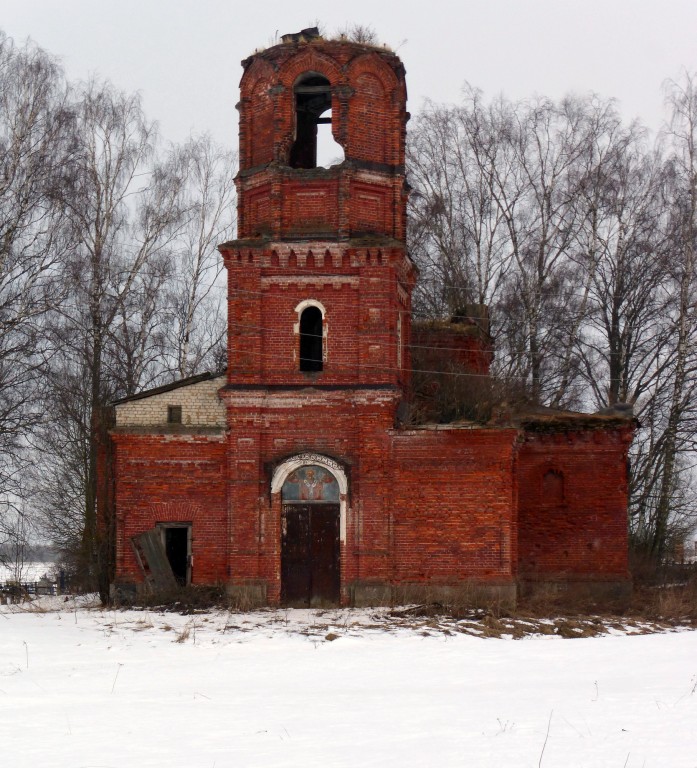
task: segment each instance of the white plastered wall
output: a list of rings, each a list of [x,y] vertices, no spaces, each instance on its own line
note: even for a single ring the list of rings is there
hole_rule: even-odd
[[[167,425],[168,405],[182,406],[182,426],[226,427],[226,413],[224,405],[218,395],[218,390],[225,384],[225,375],[181,387],[165,392],[122,403],[116,406],[116,427]]]

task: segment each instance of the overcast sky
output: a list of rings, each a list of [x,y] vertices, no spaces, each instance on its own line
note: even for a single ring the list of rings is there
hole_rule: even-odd
[[[342,3],[326,0],[314,4],[282,0],[57,0],[0,0],[0,28],[20,43],[29,37],[61,59],[71,79],[84,79],[93,74],[109,79],[121,89],[141,92],[148,117],[159,120],[164,138],[181,142],[192,132],[209,131],[218,141],[230,147],[237,146],[235,106],[241,72],[240,61],[259,47],[272,45],[277,36],[321,22],[329,32],[351,23],[369,24],[400,55],[406,67],[410,111],[417,112],[427,97],[439,102],[457,102],[465,80],[484,90],[488,96],[501,92],[514,99],[540,94],[557,98],[568,92],[594,92],[619,99],[621,111],[627,118],[638,117],[652,129],[659,129],[664,116],[661,87],[665,78],[679,78],[682,70],[697,70],[697,0],[427,0],[356,0]]]

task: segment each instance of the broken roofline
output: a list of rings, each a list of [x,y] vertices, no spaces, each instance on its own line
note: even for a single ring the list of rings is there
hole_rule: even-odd
[[[196,384],[202,382],[225,376],[226,370],[216,372],[206,372],[182,379],[132,395],[112,401],[109,405],[114,406],[133,401],[153,396],[175,390],[179,388]]]

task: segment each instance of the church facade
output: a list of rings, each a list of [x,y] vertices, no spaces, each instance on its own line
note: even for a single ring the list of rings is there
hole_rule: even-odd
[[[204,374],[116,402],[105,480],[115,523],[115,593],[122,596],[170,584],[221,585],[244,605],[359,605],[417,601],[514,601],[519,593],[549,586],[617,597],[628,593],[626,459],[635,424],[622,411],[591,415],[543,410],[493,421],[410,425],[402,418],[410,390],[414,344],[457,356],[475,376],[487,373],[490,353],[486,328],[477,318],[464,319],[465,330],[412,327],[411,294],[418,275],[406,249],[405,135],[407,122],[405,72],[399,57],[385,49],[339,40],[327,42],[309,30],[244,60],[240,103],[240,169],[238,175],[238,239],[219,246],[228,277],[228,372]],[[329,168],[317,168],[317,137],[328,126],[345,159]]]

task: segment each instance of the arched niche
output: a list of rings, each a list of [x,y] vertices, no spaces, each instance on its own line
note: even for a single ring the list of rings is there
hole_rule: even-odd
[[[249,168],[269,162],[273,159],[273,127],[274,105],[270,90],[275,80],[274,68],[262,58],[256,58],[244,73],[240,85],[241,100],[238,106],[240,113],[240,168]]]
[[[400,149],[402,130],[402,116],[406,103],[406,92],[392,69],[376,53],[367,53],[354,59],[348,67],[347,76],[353,94],[349,102],[351,116],[347,152],[351,158],[379,163],[396,164],[403,162]]]

